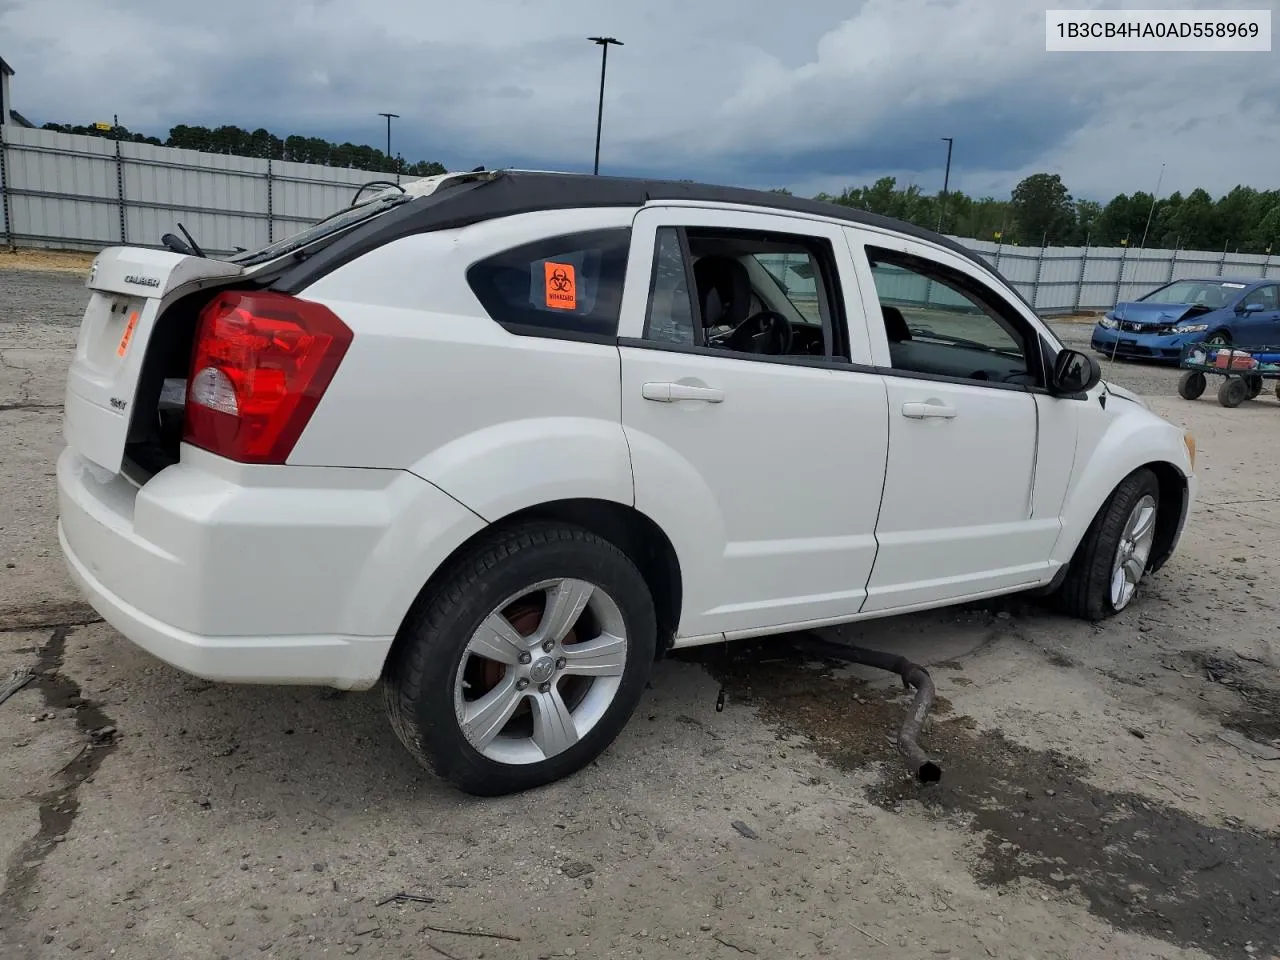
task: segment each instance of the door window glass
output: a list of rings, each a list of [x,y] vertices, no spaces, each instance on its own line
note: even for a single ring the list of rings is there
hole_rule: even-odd
[[[919,257],[868,248],[868,253],[890,351],[892,369],[990,382],[1027,385],[1036,382],[1026,345],[1033,342],[1034,334],[1021,328],[976,291],[977,283]]]

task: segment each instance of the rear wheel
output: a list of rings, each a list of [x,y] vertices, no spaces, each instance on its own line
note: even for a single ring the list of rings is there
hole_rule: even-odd
[[[1248,399],[1252,400],[1259,396],[1262,391],[1264,385],[1263,378],[1259,375],[1250,375],[1245,378],[1248,385]]]
[[[1184,373],[1179,382],[1178,389],[1179,395],[1185,400],[1197,400],[1204,392],[1207,385],[1207,379],[1204,373],[1192,370]]]
[[[1130,475],[1118,485],[1096,516],[1078,549],[1057,597],[1058,605],[1070,615],[1093,621],[1104,619],[1122,611],[1130,604],[1145,573],[1154,542],[1159,500],[1159,487],[1154,473],[1144,468]]]
[[[1219,390],[1218,397],[1219,402],[1222,406],[1230,408],[1236,407],[1249,398],[1250,387],[1245,378],[1232,376],[1225,378]]]
[[[639,701],[655,655],[656,619],[650,591],[634,563],[614,545],[579,527],[537,522],[502,532],[472,551],[418,604],[405,626],[384,681],[385,702],[395,734],[420,764],[469,794],[492,796],[525,790],[563,778],[594,760],[616,738]]]

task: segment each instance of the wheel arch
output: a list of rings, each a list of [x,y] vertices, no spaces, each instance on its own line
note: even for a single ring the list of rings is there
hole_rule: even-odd
[[[497,533],[528,522],[559,522],[581,527],[612,543],[635,563],[653,595],[659,631],[658,651],[663,654],[670,646],[679,624],[683,600],[683,583],[679,559],[669,536],[656,522],[635,508],[615,501],[590,498],[570,498],[545,502],[515,510],[486,525],[459,544],[429,576],[405,614],[384,662],[384,670],[404,640],[405,626],[412,618],[415,611],[431,594],[432,589],[472,552]]]
[[[1188,479],[1178,467],[1168,461],[1155,460],[1142,465],[1155,475],[1159,488],[1156,531],[1149,564],[1149,572],[1157,572],[1172,555],[1180,538],[1189,507],[1190,487]]]
[[[1154,572],[1163,567],[1175,550],[1185,524],[1190,498],[1190,481],[1180,467],[1166,459],[1149,459],[1132,467],[1110,484],[1095,502],[1086,522],[1073,524],[1070,538],[1065,545],[1060,543],[1058,553],[1066,554],[1070,562],[1074,561],[1094,522],[1104,509],[1117,489],[1130,477],[1141,470],[1148,470],[1155,476],[1159,493],[1156,523],[1156,532],[1148,567],[1149,572]],[[1055,583],[1065,576],[1067,566],[1065,562]]]

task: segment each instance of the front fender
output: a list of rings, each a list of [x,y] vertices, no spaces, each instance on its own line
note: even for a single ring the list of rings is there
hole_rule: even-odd
[[[1081,425],[1076,461],[1073,467],[1071,484],[1063,507],[1061,531],[1051,558],[1055,563],[1069,563],[1092,522],[1110,495],[1125,478],[1138,469],[1152,464],[1170,466],[1188,489],[1188,505],[1195,492],[1195,477],[1182,430],[1143,408],[1114,396],[1108,406],[1125,405],[1121,411],[1099,409],[1096,417]]]

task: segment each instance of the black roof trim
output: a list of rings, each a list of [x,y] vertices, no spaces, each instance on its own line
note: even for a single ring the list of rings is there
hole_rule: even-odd
[[[14,75],[15,72],[11,66],[0,56],[0,74],[9,75]]]
[[[905,222],[850,207],[759,190],[676,181],[623,178],[581,174],[510,171],[495,171],[491,178],[443,185],[437,192],[394,209],[357,228],[283,275],[275,286],[287,292],[296,292],[339,266],[379,246],[412,234],[460,227],[495,218],[548,210],[599,207],[641,207],[650,202],[681,201],[736,204],[810,215],[887,230],[941,246],[994,273],[993,268],[977,254],[945,236]]]

